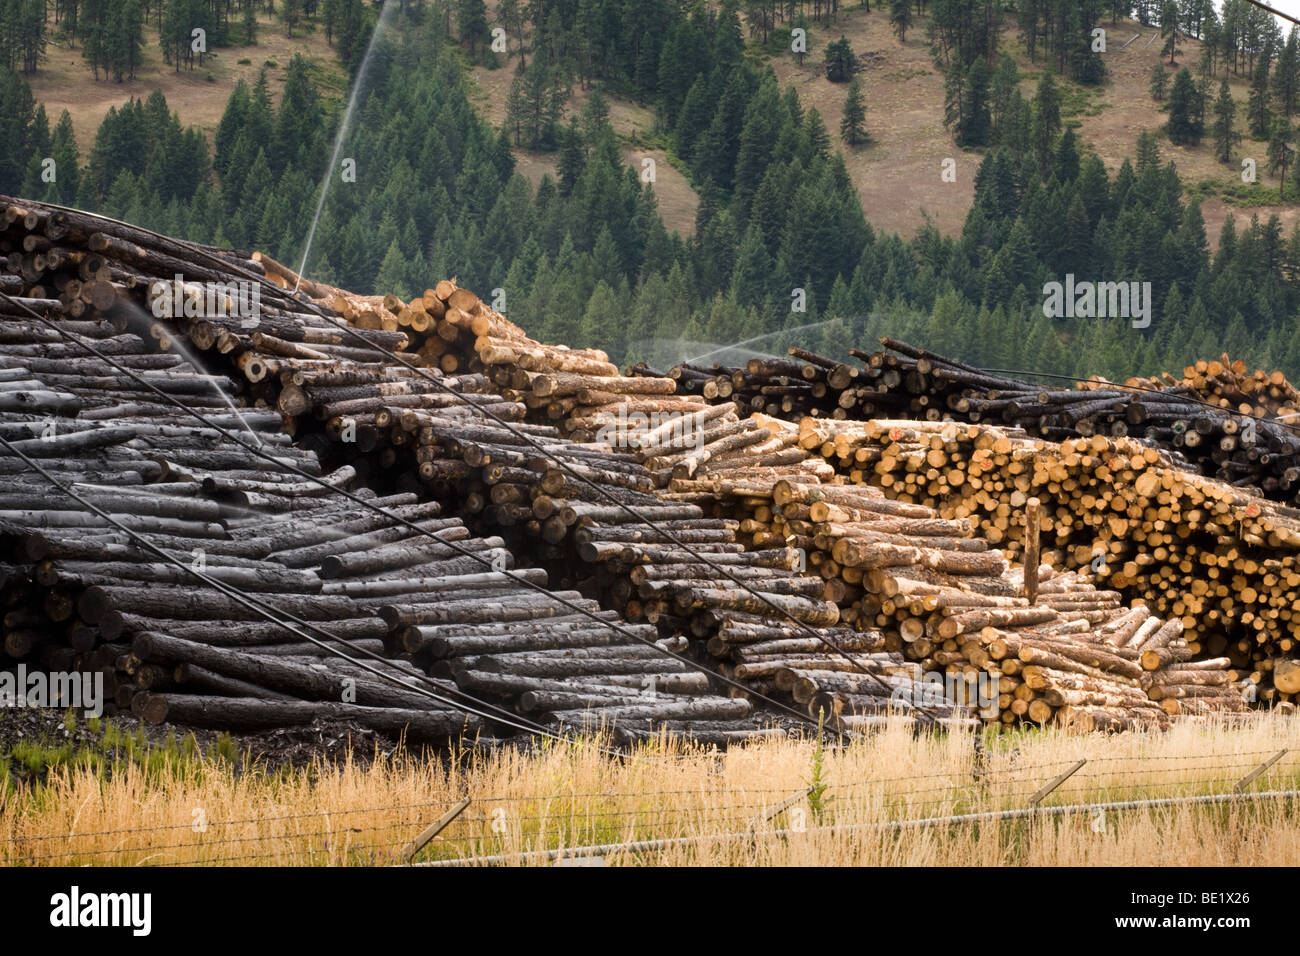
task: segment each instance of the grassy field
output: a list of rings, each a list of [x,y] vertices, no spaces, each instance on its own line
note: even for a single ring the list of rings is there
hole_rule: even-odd
[[[471,749],[431,756],[398,749],[291,769],[267,769],[225,740],[203,753],[184,739],[146,747],[107,723],[94,729],[98,740],[73,748],[11,747],[0,819],[0,865],[378,865],[404,862],[403,847],[466,796],[469,806],[415,858],[420,862],[498,855],[510,864],[553,865],[577,860],[536,851],[646,840],[670,841],[665,847],[605,851],[597,862],[609,865],[1257,865],[1300,864],[1300,818],[1287,797],[1141,809],[1088,809],[1004,820],[944,821],[949,815],[1026,808],[1034,792],[1083,760],[1084,764],[1042,801],[1043,808],[1231,792],[1241,778],[1284,748],[1289,751],[1244,789],[1255,793],[1300,787],[1300,727],[1292,720],[1262,714],[1243,724],[1182,723],[1166,734],[1072,735],[1043,731],[973,736],[914,734],[901,725],[864,739],[819,747],[809,740],[774,740],[716,754],[664,741],[619,756],[597,742],[543,743],[531,751]],[[39,774],[18,775],[18,763]]]

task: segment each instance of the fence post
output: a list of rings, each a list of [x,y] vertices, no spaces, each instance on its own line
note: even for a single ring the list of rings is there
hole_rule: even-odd
[[[1041,801],[1060,786],[1064,782],[1086,764],[1086,759],[1080,759],[1077,763],[1043,786],[1030,797],[1029,805],[1036,808]]]
[[[418,835],[402,849],[401,854],[403,860],[407,863],[411,863],[418,852],[422,849],[439,833],[458,817],[471,804],[471,797],[466,797]]]
[[[1265,771],[1279,760],[1288,752],[1288,748],[1284,748],[1256,768],[1255,768],[1237,782],[1234,788],[1234,793],[1242,793],[1257,778]]]

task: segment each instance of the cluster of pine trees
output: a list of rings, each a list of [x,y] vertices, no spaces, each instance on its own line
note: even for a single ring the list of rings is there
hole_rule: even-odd
[[[824,121],[747,54],[735,5],[666,13],[653,57],[631,41],[645,32],[618,20],[629,45],[580,74],[569,69],[571,51],[551,49],[524,4],[527,43],[511,48],[523,76],[540,61],[570,81],[597,87],[581,114],[553,129],[561,173],[533,188],[513,167],[514,124],[493,130],[472,108],[463,65],[474,33],[460,29],[455,9],[410,5],[380,39],[341,158],[355,174],[327,168],[332,111],[300,58],[289,64],[284,92],[275,105],[265,80],[234,90],[211,147],[156,94],[109,112],[82,168],[67,114],[53,127],[17,72],[0,71],[0,190],[80,205],[197,241],[261,249],[296,266],[324,178],[331,183],[307,269],[312,276],[363,292],[414,293],[450,275],[497,303],[538,338],[606,348],[618,360],[665,364],[755,338],[754,350],[772,352],[793,341],[839,355],[889,333],[988,367],[1116,376],[1169,368],[1224,350],[1299,377],[1300,233],[1284,236],[1278,220],[1226,225],[1212,256],[1200,212],[1151,133],[1113,177],[1061,124],[1060,84],[1047,72],[1031,96],[1020,96],[1012,63],[1002,83],[990,82],[990,148],[978,170],[975,202],[960,235],[944,236],[930,226],[910,240],[872,230]],[[695,235],[688,240],[665,230],[652,189],[624,159],[601,88],[637,91],[658,110],[666,141],[701,194]],[[1125,319],[1059,319],[1043,315],[1043,285],[1069,273],[1081,280],[1150,282],[1154,301],[1150,328],[1136,329]],[[564,13],[628,12],[625,0],[546,5],[546,17],[562,25]],[[58,179],[45,181],[40,158],[57,156]]]

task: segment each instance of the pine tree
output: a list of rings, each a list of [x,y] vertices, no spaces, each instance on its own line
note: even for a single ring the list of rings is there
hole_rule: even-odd
[[[1054,143],[1061,126],[1060,109],[1060,95],[1050,72],[1045,72],[1040,80],[1035,98],[1034,124],[1033,135],[1035,153],[1042,174],[1046,176]]]
[[[512,82],[507,105],[508,123],[516,132],[518,142],[533,150],[549,150],[555,147],[557,125],[569,92],[556,69],[550,67],[542,56],[535,54],[532,63],[523,71],[517,74]]]
[[[913,21],[911,5],[911,0],[890,0],[890,22],[893,30],[898,37],[900,43],[904,43],[906,31],[910,28]]]
[[[1226,77],[1221,83],[1219,95],[1215,105],[1215,118],[1214,129],[1216,158],[1222,163],[1231,163],[1232,148],[1241,137],[1240,133],[1236,132],[1233,125],[1235,117],[1236,108]]]
[[[867,139],[865,124],[866,112],[861,87],[860,78],[856,77],[849,83],[840,130],[842,138],[850,146],[855,146]]]
[[[1055,156],[1054,169],[1058,179],[1063,183],[1073,182],[1078,176],[1080,171],[1080,161],[1073,129],[1067,128],[1060,138]]]
[[[992,78],[990,92],[990,118],[994,135],[1000,137],[1004,122],[1011,108],[1012,95],[1017,89],[1019,81],[1019,73],[1014,59],[1004,53],[1000,56],[999,65]]]
[[[461,44],[468,43],[472,57],[477,54],[478,45],[488,33],[487,10],[484,0],[456,0],[457,25]],[[290,0],[281,0],[286,3]]]
[[[571,194],[587,164],[587,155],[577,117],[573,116],[562,137],[562,145],[558,168],[559,179],[558,184],[560,194],[566,197]]]
[[[1165,0],[1160,15],[1160,35],[1165,41],[1161,54],[1169,55],[1169,66],[1177,66],[1175,56],[1180,52],[1177,45],[1179,26],[1179,9],[1175,0]]]
[[[413,295],[406,278],[407,262],[396,239],[393,239],[387,249],[374,280],[376,290],[383,289],[385,294],[392,294],[404,299],[408,299]]]
[[[1285,183],[1286,173],[1293,163],[1295,156],[1295,133],[1289,120],[1282,116],[1276,116],[1273,121],[1273,126],[1268,145],[1267,158],[1269,172],[1280,174],[1279,195],[1285,199]]]
[[[966,124],[964,111],[968,103],[966,92],[967,72],[961,68],[961,62],[954,56],[945,71],[944,122],[952,131],[957,141],[961,143],[961,133]]]
[[[1164,100],[1168,92],[1168,82],[1169,74],[1163,62],[1158,61],[1153,64],[1149,89],[1153,99],[1159,102]]]
[[[286,37],[293,38],[293,28],[297,25],[302,14],[302,0],[281,0],[280,17],[286,28]]]
[[[1202,136],[1203,128],[1198,118],[1197,92],[1189,70],[1183,66],[1176,75],[1170,96],[1167,130],[1171,141],[1177,145],[1196,145]]]
[[[845,82],[851,79],[856,71],[856,59],[850,43],[846,36],[842,35],[838,40],[828,44],[824,56],[824,60],[827,79],[832,82]]]
[[[1247,113],[1250,131],[1253,138],[1263,140],[1270,137],[1273,125],[1269,99],[1269,61],[1267,57],[1260,56],[1250,86]]]
[[[963,121],[959,139],[962,145],[981,146],[987,143],[989,136],[990,121],[988,100],[989,74],[983,58],[977,56],[971,63],[967,73],[964,93],[965,101],[962,111]]]
[[[1279,109],[1289,118],[1296,109],[1297,99],[1300,95],[1300,34],[1297,34],[1297,28],[1293,26],[1284,45],[1278,55],[1273,73],[1272,84],[1272,91]]]

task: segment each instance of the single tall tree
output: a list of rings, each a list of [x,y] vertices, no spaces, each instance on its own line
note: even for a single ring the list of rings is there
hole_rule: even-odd
[[[890,11],[890,20],[892,28],[901,43],[905,42],[905,35],[913,20],[911,4],[911,0],[890,0],[891,4]]]
[[[1294,162],[1295,154],[1295,134],[1289,120],[1282,116],[1278,116],[1274,119],[1267,152],[1267,160],[1270,173],[1280,174],[1279,195],[1284,197],[1286,172]]]
[[[1241,137],[1234,129],[1236,107],[1226,77],[1221,83],[1219,94],[1214,107],[1215,117],[1214,127],[1215,149],[1216,158],[1221,162],[1230,163],[1232,148]]]
[[[1040,80],[1035,97],[1035,110],[1033,131],[1034,147],[1040,172],[1045,178],[1048,172],[1056,137],[1061,129],[1060,104],[1060,94],[1053,79],[1051,72],[1045,72]]]
[[[860,77],[854,77],[848,87],[840,129],[842,138],[849,146],[855,146],[867,139],[865,124],[866,112]]]
[[[856,58],[849,41],[846,36],[841,35],[840,39],[829,44],[825,50],[824,59],[827,79],[833,82],[845,82],[851,79],[856,71]]]
[[[1175,0],[1166,0],[1162,7],[1160,17],[1160,32],[1165,41],[1162,53],[1169,55],[1169,66],[1176,66],[1175,58],[1178,52],[1177,43],[1179,27],[1179,9]]]
[[[1197,91],[1189,70],[1184,66],[1178,72],[1174,81],[1169,100],[1169,117],[1167,129],[1171,141],[1177,145],[1194,145],[1200,141],[1203,128],[1198,116]]]
[[[1272,118],[1269,99],[1269,59],[1261,56],[1258,61],[1251,82],[1247,110],[1250,133],[1256,139],[1266,139],[1271,136]]]

